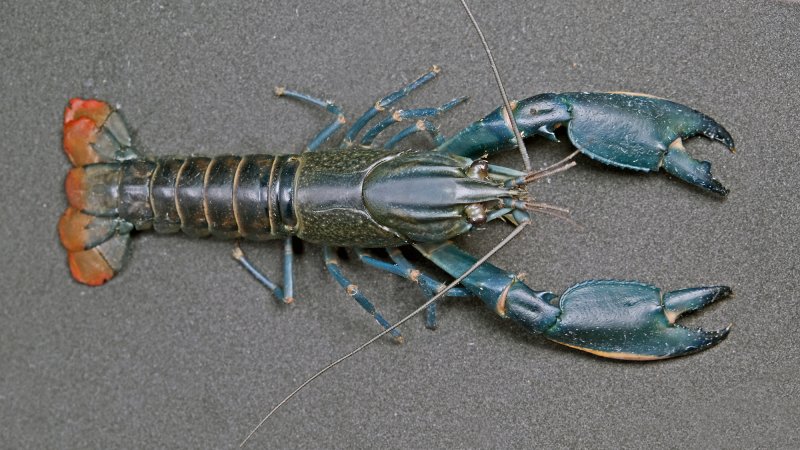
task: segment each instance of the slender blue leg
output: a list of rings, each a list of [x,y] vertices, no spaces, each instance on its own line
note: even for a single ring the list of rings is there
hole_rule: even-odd
[[[284,240],[283,265],[284,291],[286,304],[294,301],[293,292],[293,259],[294,253],[292,245],[292,237],[288,237]]]
[[[276,96],[283,96],[316,106],[329,112],[335,116],[334,121],[327,126],[316,135],[309,143],[306,148],[306,151],[313,151],[317,149],[332,135],[346,123],[346,119],[340,107],[334,103],[329,101],[319,99],[305,94],[279,87],[275,89]]]
[[[355,122],[346,132],[340,148],[347,148],[353,145],[356,136],[366,125],[371,120],[379,113],[406,96],[414,90],[422,86],[434,78],[440,71],[439,67],[433,66],[430,71],[398,90],[387,95],[379,100],[359,118]]]
[[[291,296],[291,261],[289,264],[289,275],[288,277],[289,295],[285,295],[284,290],[279,286],[268,278],[265,274],[252,264],[241,249],[237,240],[233,253],[233,257],[258,281],[271,291],[276,298],[285,303],[290,303],[294,300]],[[284,280],[287,279],[286,265],[284,265]]]
[[[407,270],[398,266],[398,265],[375,257],[369,254],[363,248],[354,248],[355,251],[360,261],[374,268],[385,271],[403,278],[414,281],[411,277]]]
[[[431,136],[437,147],[443,143],[445,139],[443,135],[439,132],[438,127],[428,120],[419,120],[414,124],[402,130],[384,143],[384,147],[387,151],[393,149],[399,142],[418,132],[426,132]]]
[[[395,263],[390,263],[368,254],[362,249],[356,248],[355,251],[361,261],[370,266],[388,272],[419,284],[421,288],[427,292],[431,292],[435,293],[447,286],[437,281],[417,268],[405,259],[397,248],[387,248],[385,249]],[[464,297],[473,295],[465,289],[461,287],[455,287],[448,292],[446,296],[451,297]]]
[[[429,305],[426,309],[426,327],[431,330],[435,330],[438,326],[437,316],[438,302],[437,300]],[[429,294],[429,298],[434,295],[436,294]]]
[[[328,270],[340,286],[346,289],[347,294],[353,298],[365,311],[372,315],[376,322],[385,329],[391,328],[391,324],[378,312],[372,302],[359,290],[357,286],[344,276],[339,266],[339,260],[333,247],[325,246],[323,250],[326,266]],[[396,328],[390,332],[397,343],[402,343],[403,339],[399,330]]]
[[[416,275],[417,281],[420,285],[428,298],[433,296],[445,288],[445,284],[438,281],[427,274],[421,271],[412,264],[403,256],[401,251],[397,248],[389,248],[387,251],[391,259],[399,266],[405,269],[408,273]],[[433,302],[426,310],[426,327],[430,329],[436,329],[437,325],[437,319],[436,317],[438,302]],[[473,295],[462,287],[455,287],[446,293],[446,297],[469,297]]]
[[[355,249],[356,253],[361,261],[370,266],[399,276],[418,284],[425,295],[429,298],[445,288],[444,284],[439,282],[430,276],[418,269],[403,256],[399,249],[395,248],[387,248],[386,250],[394,263],[390,263],[367,254],[363,249]],[[426,326],[431,329],[436,329],[436,303],[432,303],[427,309],[426,314]],[[467,290],[461,287],[456,287],[447,292],[447,297],[467,297],[472,295]]]
[[[382,132],[392,125],[402,121],[413,120],[424,118],[435,118],[467,100],[468,97],[461,97],[452,100],[449,102],[436,108],[421,108],[396,111],[382,120],[377,124],[365,132],[360,142],[362,146],[370,146],[376,137]]]

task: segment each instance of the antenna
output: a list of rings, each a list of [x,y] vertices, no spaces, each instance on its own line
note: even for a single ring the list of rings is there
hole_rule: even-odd
[[[488,43],[476,20],[468,6],[465,0],[460,1],[470,20],[480,39],[489,61],[494,77],[502,98],[507,117],[513,131],[523,162],[526,172],[531,172],[531,165],[527,150],[513,114],[513,108],[509,101],[503,84]]]

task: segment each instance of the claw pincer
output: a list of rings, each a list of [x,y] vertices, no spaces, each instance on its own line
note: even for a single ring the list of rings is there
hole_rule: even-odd
[[[488,263],[485,263],[462,281],[462,285],[502,317],[511,319],[531,331],[561,344],[608,358],[631,360],[649,360],[671,358],[704,350],[722,341],[727,335],[730,327],[715,331],[694,330],[675,324],[675,320],[684,313],[698,310],[715,301],[732,294],[727,286],[701,287],[672,291],[662,295],[657,287],[637,282],[612,280],[594,280],[583,282],[569,288],[560,297],[550,292],[533,290],[513,275]],[[415,244],[416,248],[438,266],[453,276],[459,276],[477,260],[450,242],[437,244]]]
[[[681,104],[643,94],[623,93],[578,93],[540,94],[512,104],[514,116],[523,137],[538,135],[556,141],[555,129],[565,125],[570,142],[590,158],[611,166],[653,173],[661,168],[688,183],[722,195],[728,194],[728,190],[712,176],[710,162],[693,159],[683,148],[683,139],[699,135],[718,141],[734,152],[734,141],[725,129],[710,117]],[[492,154],[515,146],[515,141],[506,112],[500,108],[466,128],[440,146],[437,150],[476,158],[485,153]]]

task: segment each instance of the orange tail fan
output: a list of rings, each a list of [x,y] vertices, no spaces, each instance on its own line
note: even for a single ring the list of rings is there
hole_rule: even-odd
[[[117,188],[121,161],[140,157],[132,148],[130,135],[122,118],[107,102],[91,99],[86,100],[76,98],[71,100],[65,110],[63,138],[64,150],[74,167],[70,170],[65,181],[65,189],[69,205],[59,221],[58,230],[62,244],[68,253],[68,261],[73,278],[82,283],[93,286],[102,285],[123,268],[129,254],[131,225],[117,216]]]

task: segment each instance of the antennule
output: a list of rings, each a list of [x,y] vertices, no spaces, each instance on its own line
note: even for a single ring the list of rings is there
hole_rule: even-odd
[[[532,172],[525,176],[525,180],[526,184],[531,183],[542,178],[545,178],[553,175],[567,170],[577,165],[578,164],[573,161],[559,167],[549,168],[544,169]]]
[[[565,158],[555,163],[538,170],[529,172],[525,175],[509,180],[504,183],[504,187],[508,188],[525,185],[533,182],[539,179],[544,178],[569,169],[578,164],[575,162],[569,162],[577,156],[580,152],[578,149]]]

